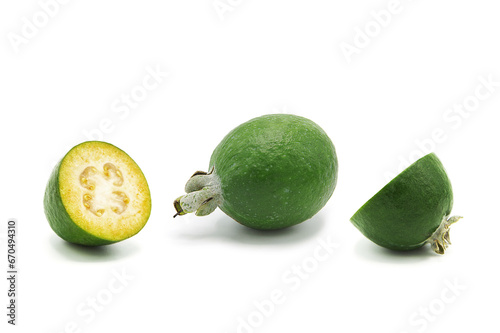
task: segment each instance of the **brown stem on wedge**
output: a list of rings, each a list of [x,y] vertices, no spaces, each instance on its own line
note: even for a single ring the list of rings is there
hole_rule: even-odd
[[[440,225],[436,230],[426,242],[430,244],[432,249],[439,254],[444,254],[447,247],[451,244],[449,232],[450,226],[462,218],[461,216],[456,216],[448,217],[450,216],[445,216],[442,221]]]

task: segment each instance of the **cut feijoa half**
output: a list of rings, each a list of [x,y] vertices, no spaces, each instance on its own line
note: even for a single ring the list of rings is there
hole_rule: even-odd
[[[295,225],[311,218],[327,203],[336,186],[338,166],[335,148],[332,142],[324,130],[314,122],[306,118],[289,114],[271,114],[252,119],[238,126],[228,133],[214,150],[211,157],[208,172],[196,172],[187,182],[185,188],[186,193],[175,200],[174,205],[178,215],[194,212],[199,216],[208,215],[218,207],[225,213],[241,224],[254,229],[265,230],[281,229]]]
[[[439,254],[443,254],[450,243],[449,232],[450,225],[462,218],[457,216],[450,217],[453,204],[453,196],[451,183],[441,162],[435,154],[431,153],[421,158],[406,169],[391,181],[366,203],[352,216],[351,221],[365,236],[375,243],[383,247],[394,250],[412,250],[429,243],[434,251]]]
[[[54,168],[47,185],[44,200],[45,213],[48,221],[55,233],[68,242],[89,246],[94,246],[110,244],[124,240],[138,233],[145,225],[150,215],[151,207],[151,199],[148,184],[140,168],[125,152],[108,143],[96,141],[88,141],[73,147]]]

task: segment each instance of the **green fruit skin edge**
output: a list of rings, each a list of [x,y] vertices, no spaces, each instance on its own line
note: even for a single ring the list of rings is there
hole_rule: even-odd
[[[338,166],[335,148],[327,134],[314,122],[306,118],[293,115],[265,115],[251,120],[238,126],[225,136],[216,148],[211,156],[209,170],[213,167],[220,180],[223,200],[219,208],[239,223],[251,228],[261,230],[272,230],[286,228],[308,220],[321,210],[333,194],[337,182]],[[253,137],[253,130],[275,126],[274,123],[266,123],[269,118],[282,123],[289,129],[295,126],[309,130],[297,132],[291,131],[281,134],[291,141],[290,145],[252,143],[250,146],[240,145],[240,142],[247,143],[246,137]],[[270,170],[256,170],[252,166],[255,158],[259,159],[261,164],[270,166]],[[290,192],[283,192],[288,187]],[[272,129],[265,134],[273,133]],[[309,174],[304,168],[311,170]],[[304,142],[305,147],[299,145]],[[300,195],[293,193],[300,191]]]
[[[93,236],[74,223],[63,204],[60,192],[59,183],[59,169],[64,158],[63,158],[54,168],[47,185],[44,198],[44,207],[46,216],[50,226],[57,235],[63,239],[69,242],[82,245],[92,246],[107,245],[115,242]]]
[[[424,245],[429,238],[439,226],[444,218],[450,214],[453,204],[453,195],[450,181],[442,164],[435,154],[431,153],[417,161],[397,176],[367,202],[352,216],[351,221],[364,235],[378,245],[389,249],[402,251],[415,249]],[[415,188],[423,188],[423,191],[415,191]]]

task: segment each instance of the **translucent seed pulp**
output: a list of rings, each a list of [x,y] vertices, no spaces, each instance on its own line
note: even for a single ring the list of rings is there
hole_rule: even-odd
[[[84,169],[79,177],[81,186],[90,192],[83,193],[82,204],[87,210],[98,217],[102,217],[109,210],[118,215],[126,211],[130,202],[129,198],[125,192],[119,190],[124,182],[123,176],[119,169],[113,163],[105,163],[101,173],[95,166],[90,166]]]

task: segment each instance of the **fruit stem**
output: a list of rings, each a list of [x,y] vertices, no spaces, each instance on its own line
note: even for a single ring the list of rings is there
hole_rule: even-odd
[[[436,230],[426,242],[430,244],[432,249],[437,253],[442,255],[451,243],[449,233],[449,229],[452,224],[456,222],[462,218],[461,216],[454,216],[450,217],[449,215],[444,217],[440,225]]]
[[[174,201],[174,207],[176,210],[176,214],[172,217],[175,217],[189,213],[195,212],[195,215],[200,216],[205,216],[210,214],[218,207],[222,200],[220,181],[213,167],[209,173],[201,171],[195,172],[188,181],[185,186],[185,190],[186,194],[179,197]]]

